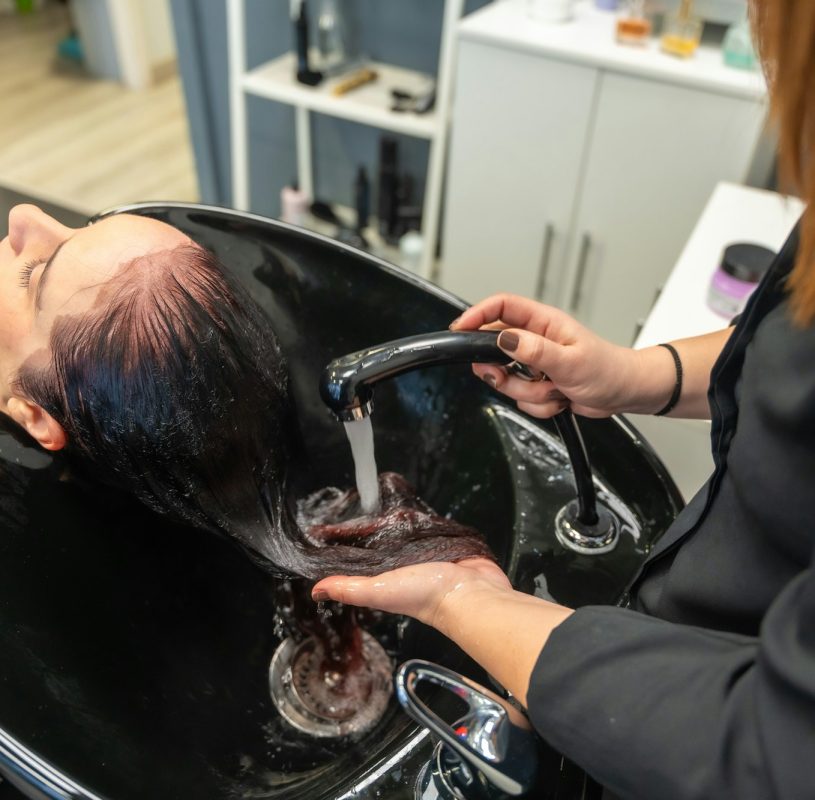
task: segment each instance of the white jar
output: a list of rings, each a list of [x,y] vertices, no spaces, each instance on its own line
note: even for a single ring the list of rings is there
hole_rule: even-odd
[[[528,13],[532,17],[538,20],[546,22],[562,22],[570,20],[573,16],[574,8],[574,0],[527,0]]]

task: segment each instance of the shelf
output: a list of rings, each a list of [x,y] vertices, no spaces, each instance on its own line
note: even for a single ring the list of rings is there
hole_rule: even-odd
[[[433,76],[384,63],[369,61],[366,65],[379,73],[376,81],[358,88],[339,98],[330,93],[343,76],[332,77],[316,87],[309,87],[296,81],[296,58],[294,53],[287,53],[247,72],[246,13],[247,0],[225,0],[227,12],[231,150],[232,202],[238,209],[248,210],[250,206],[250,156],[247,103],[250,95],[293,106],[297,149],[297,174],[301,189],[309,196],[314,196],[311,111],[379,129],[410,136],[428,141],[427,171],[424,208],[421,231],[427,245],[423,253],[419,271],[423,277],[438,276],[438,265],[434,257],[438,247],[444,173],[447,145],[452,73],[455,59],[455,25],[463,14],[465,0],[443,0],[443,16],[437,74]],[[436,83],[436,108],[425,115],[391,111],[393,88],[417,95],[425,93]],[[374,246],[387,260],[395,260],[395,251],[384,248],[377,242]]]
[[[649,315],[633,347],[640,348],[675,339],[700,335],[724,328],[730,320],[713,312],[707,305],[707,293],[711,278],[717,268],[724,248],[733,242],[746,241],[763,245],[774,251],[779,250],[804,209],[802,202],[797,198],[720,181],[716,187]]]
[[[387,243],[378,233],[378,220],[373,216],[363,233],[370,246],[369,253],[388,262],[397,266],[403,266],[399,246]],[[336,226],[308,214],[304,222],[304,227],[333,239],[336,232]],[[332,207],[338,217],[350,227],[356,217],[356,211],[344,205],[334,204]],[[441,269],[441,259],[433,259],[430,277],[437,284]]]
[[[370,246],[370,253],[392,264],[400,265],[400,252],[397,245],[388,244],[378,233],[378,221],[372,217],[363,233]],[[308,214],[304,222],[304,227],[315,232],[322,234],[331,238],[335,238],[337,226]],[[336,204],[332,207],[337,216],[350,227],[357,214],[352,208]]]
[[[415,94],[426,90],[433,81],[432,77],[422,73],[376,62],[365,64],[378,73],[378,79],[337,98],[330,91],[344,76],[326,79],[318,86],[312,87],[299,83],[295,78],[296,60],[294,53],[288,53],[248,72],[242,77],[242,87],[247,93],[321,113],[390,131],[432,140],[439,133],[438,115],[435,110],[423,115],[391,111],[391,89],[398,88]]]

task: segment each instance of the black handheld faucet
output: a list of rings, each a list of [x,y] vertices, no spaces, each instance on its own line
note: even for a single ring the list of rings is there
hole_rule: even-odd
[[[490,363],[503,365],[519,376],[531,381],[539,378],[528,367],[512,360],[497,345],[498,331],[455,332],[441,331],[391,341],[338,358],[328,364],[323,371],[320,383],[321,398],[341,421],[357,420],[370,415],[373,407],[373,386],[378,382],[422,367],[455,363]],[[568,453],[577,489],[577,498],[562,509],[557,516],[556,533],[562,544],[580,553],[591,554],[607,552],[616,545],[619,533],[615,518],[606,508],[598,506],[591,469],[584,443],[574,416],[569,410],[554,416],[554,422]]]

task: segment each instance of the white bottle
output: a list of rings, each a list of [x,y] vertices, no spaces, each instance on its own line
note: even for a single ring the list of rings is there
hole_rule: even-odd
[[[402,267],[417,273],[420,271],[422,256],[424,248],[424,240],[421,234],[417,231],[411,230],[406,233],[399,239],[400,261]]]
[[[527,0],[528,13],[532,17],[543,22],[564,22],[572,19],[574,11],[574,0]]]
[[[309,206],[309,199],[306,194],[299,189],[295,181],[291,184],[284,187],[281,191],[281,219],[285,222],[302,227],[305,226],[306,218]]]

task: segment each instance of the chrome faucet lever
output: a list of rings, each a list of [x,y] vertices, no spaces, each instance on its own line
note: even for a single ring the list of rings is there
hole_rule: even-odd
[[[532,790],[536,776],[538,755],[535,735],[525,717],[520,711],[491,691],[445,667],[414,658],[402,664],[395,675],[396,696],[408,715],[427,729],[440,740],[432,759],[423,770],[416,787],[418,800],[458,800],[462,799],[495,800],[508,796],[516,797]],[[421,682],[429,682],[449,690],[466,703],[468,711],[451,728],[418,697],[416,689]]]

